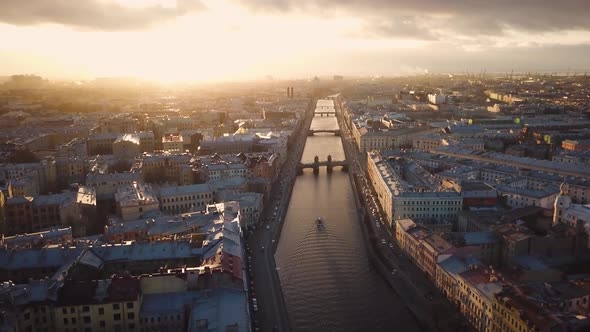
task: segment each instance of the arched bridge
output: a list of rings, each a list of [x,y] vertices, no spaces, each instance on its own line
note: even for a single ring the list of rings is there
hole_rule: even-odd
[[[337,136],[340,136],[341,132],[340,129],[331,129],[333,130],[327,129],[309,129],[308,132],[308,136],[312,136],[316,133],[332,133]]]
[[[327,167],[327,171],[330,173],[332,172],[334,167],[340,166],[344,172],[348,170],[348,160],[342,160],[336,161],[332,160],[332,156],[328,155],[326,161],[319,161],[319,157],[317,156],[314,157],[314,162],[310,163],[299,163],[297,171],[299,175],[303,174],[303,169],[308,168],[312,168],[315,174],[319,174],[319,168],[325,166]]]
[[[314,112],[314,116],[325,116],[323,115],[330,116],[334,116],[336,115],[335,111],[325,111],[317,110]]]

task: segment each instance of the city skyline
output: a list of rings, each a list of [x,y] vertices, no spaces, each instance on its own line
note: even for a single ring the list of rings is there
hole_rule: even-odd
[[[35,0],[18,3],[0,3],[0,33],[3,37],[3,44],[0,48],[0,75],[31,73],[54,79],[91,79],[97,77],[133,77],[167,82],[247,80],[261,79],[269,75],[278,79],[308,78],[317,75],[336,75],[357,76],[457,72],[494,72],[527,71],[584,73],[590,70],[590,61],[586,56],[590,51],[590,25],[584,17],[585,2],[576,0],[555,3],[548,1],[491,2],[477,1],[466,6],[459,1],[445,2],[444,6],[437,1],[280,1],[98,0],[79,2]]]
[[[590,326],[590,79],[587,75],[473,75],[421,75],[369,80],[339,76],[318,80],[199,85],[130,84],[131,80],[107,79],[85,82],[53,82],[35,75],[12,75],[0,86],[0,331],[188,331],[217,330],[241,332],[338,331],[512,331],[516,332],[587,331]]]

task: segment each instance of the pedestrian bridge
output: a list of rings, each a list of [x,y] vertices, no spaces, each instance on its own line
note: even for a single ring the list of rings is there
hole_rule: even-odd
[[[334,102],[331,100],[327,100],[323,103],[319,103],[321,102],[319,100],[318,103],[314,112],[314,116],[324,116],[324,115],[328,116],[332,115],[336,116],[336,110],[334,106]]]
[[[336,136],[340,136],[341,132],[340,129],[331,129],[333,130],[327,129],[309,129],[308,132],[308,136],[312,136],[316,133],[332,133]]]
[[[307,168],[312,168],[314,173],[318,175],[320,167],[327,167],[328,174],[332,172],[334,167],[341,167],[344,172],[348,170],[348,160],[342,160],[336,161],[332,160],[332,156],[328,155],[326,161],[319,161],[319,157],[317,156],[314,157],[314,162],[310,163],[299,163],[298,165],[297,172],[299,175],[303,174],[303,170]]]
[[[323,110],[317,110],[314,112],[314,116],[325,116],[323,115],[330,116],[334,116],[336,115],[335,111]]]

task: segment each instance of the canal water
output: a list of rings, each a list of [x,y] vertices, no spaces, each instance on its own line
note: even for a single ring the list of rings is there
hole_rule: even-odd
[[[416,321],[393,291],[377,273],[368,260],[357,215],[353,193],[348,174],[337,168],[329,175],[323,166],[317,175],[308,169],[296,179],[275,257],[292,328],[296,331],[420,331]],[[318,134],[307,139],[301,162],[312,162],[316,154],[322,162],[330,153],[334,160],[343,160],[345,156],[340,138],[331,134]],[[311,124],[311,129],[338,129],[336,117],[316,117]],[[319,232],[313,222],[319,215],[325,219],[325,230]]]

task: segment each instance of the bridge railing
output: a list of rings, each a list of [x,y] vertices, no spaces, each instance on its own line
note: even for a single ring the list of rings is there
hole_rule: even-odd
[[[299,164],[300,167],[312,167],[316,165],[319,166],[325,166],[329,165],[336,166],[340,166],[345,165],[349,163],[347,160],[334,160],[330,161],[324,160],[325,161],[313,162],[309,162],[305,163],[301,162]]]

